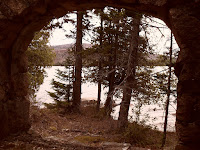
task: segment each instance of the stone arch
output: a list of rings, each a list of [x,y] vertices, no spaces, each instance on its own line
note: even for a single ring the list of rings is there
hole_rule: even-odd
[[[199,0],[81,0],[72,0],[74,1],[66,0],[1,0],[0,3],[0,83],[0,138],[13,133],[30,129],[29,128],[29,103],[26,96],[27,95],[26,68],[27,61],[24,53],[33,37],[34,32],[40,29],[53,18],[63,16],[67,11],[74,10],[79,10],[93,8],[100,8],[106,6],[120,7],[143,12],[161,19],[172,29],[178,44],[181,50],[175,68],[179,80],[178,87],[178,103],[176,127],[179,140],[179,142],[176,149],[198,149],[200,146],[200,66],[200,4]]]

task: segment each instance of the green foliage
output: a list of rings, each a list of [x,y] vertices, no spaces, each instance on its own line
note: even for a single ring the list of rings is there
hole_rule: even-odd
[[[35,33],[35,35],[32,41],[29,46],[27,51],[28,61],[28,73],[30,81],[29,90],[29,92],[30,96],[34,96],[35,92],[39,89],[39,87],[43,82],[46,73],[44,68],[52,66],[55,55],[52,48],[48,45],[49,39],[49,35],[50,37],[49,31],[44,30],[40,30],[42,31]]]
[[[62,71],[58,69],[57,72],[56,80],[54,79],[52,79],[51,84],[54,91],[55,92],[51,92],[47,91],[50,97],[52,97],[55,103],[49,104],[45,104],[45,106],[49,109],[55,109],[61,113],[63,114],[68,113],[72,111],[72,93],[73,83],[74,77],[73,79],[74,73],[74,68],[75,67],[71,66],[72,61],[71,60],[70,61],[71,57],[68,57],[65,62],[65,71]]]
[[[71,86],[70,84],[66,84],[56,81],[53,79],[51,84],[53,85],[53,89],[54,89],[56,93],[48,92],[51,97],[56,101],[60,101],[62,99],[68,99],[66,98],[70,97],[70,93],[67,92],[70,92]]]
[[[93,30],[97,33],[97,37],[93,40],[94,44],[91,48],[87,49],[88,53],[94,56],[92,60],[90,58],[91,66],[97,66],[98,62],[97,58],[101,57],[102,64],[102,68],[100,74],[97,70],[97,67],[92,68],[89,72],[87,77],[90,81],[95,82],[99,80],[99,77],[103,82],[101,83],[107,86],[108,84],[108,76],[109,72],[114,71],[109,69],[110,64],[112,64],[115,72],[115,79],[114,83],[116,88],[120,89],[121,85],[124,80],[126,76],[127,65],[128,63],[129,51],[131,43],[131,31],[134,30],[132,26],[132,18],[127,15],[132,15],[124,9],[120,9],[110,8],[106,7],[107,10],[102,12],[97,12],[103,19],[104,23],[103,30],[98,27]],[[144,99],[148,100],[150,96],[151,97],[155,96],[156,87],[151,81],[152,76],[151,75],[152,71],[152,67],[150,67],[151,63],[147,58],[149,53],[152,53],[152,49],[147,42],[149,42],[143,37],[139,37],[138,56],[137,61],[138,59],[138,64],[136,78],[136,82],[134,90],[136,98],[139,94],[147,96],[139,99]],[[99,45],[100,35],[103,31],[103,41],[102,45]],[[120,95],[121,90],[116,90],[116,95]],[[116,36],[118,40],[116,42]],[[115,59],[109,59],[110,57]],[[142,14],[137,14],[140,16]],[[115,54],[112,52],[115,51]]]
[[[159,88],[160,94],[163,96],[167,94],[168,89],[167,84],[168,86],[167,82],[168,84],[168,78],[169,70],[162,70],[162,72],[158,72],[153,75],[155,76],[153,76],[156,83],[154,84],[157,84]],[[177,95],[177,84],[178,80],[176,76],[175,75],[174,71],[172,68],[171,83],[171,92],[170,94],[176,99]],[[175,99],[174,103],[176,103],[176,101]]]
[[[73,78],[74,70],[73,66],[67,66],[67,65],[65,66],[66,70],[65,71],[57,70],[57,77],[56,75],[57,80],[52,80],[51,84],[54,91],[55,92],[48,92],[49,95],[54,99],[55,103],[55,107],[62,107],[66,106],[66,108],[71,105],[72,100],[72,96],[73,80],[74,80]],[[67,102],[66,105],[65,104],[64,102]],[[46,106],[48,107],[47,104]]]
[[[168,66],[169,64],[169,57],[165,54],[163,55],[158,55],[156,59],[152,61],[151,60],[152,65],[157,66]],[[176,60],[175,56],[172,60],[172,64],[175,64]]]

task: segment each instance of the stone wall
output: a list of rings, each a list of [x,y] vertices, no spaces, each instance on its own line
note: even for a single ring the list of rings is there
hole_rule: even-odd
[[[27,97],[27,90],[28,82],[26,74],[27,68],[27,60],[25,54],[28,45],[33,37],[34,32],[39,30],[53,18],[65,15],[67,11],[94,8],[100,8],[107,5],[117,7],[123,7],[132,10],[140,11],[162,19],[172,30],[179,46],[181,50],[176,66],[176,74],[179,78],[178,89],[177,131],[179,138],[179,143],[177,146],[177,150],[188,149],[198,149],[200,141],[200,93],[200,45],[200,5],[199,0],[80,0],[9,0],[0,0],[0,84],[0,136],[1,138],[12,133],[29,130],[28,129],[30,125],[29,120],[29,103]]]

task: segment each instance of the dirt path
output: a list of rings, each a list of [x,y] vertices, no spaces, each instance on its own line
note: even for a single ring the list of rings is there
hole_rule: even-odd
[[[121,135],[116,133],[116,121],[108,118],[104,118],[97,116],[94,112],[94,107],[83,107],[80,114],[68,114],[62,115],[56,111],[45,109],[39,109],[36,107],[31,107],[31,122],[32,126],[28,133],[24,133],[19,135],[14,135],[0,142],[0,150],[94,150],[146,150],[149,148],[139,148],[123,142],[121,138]]]

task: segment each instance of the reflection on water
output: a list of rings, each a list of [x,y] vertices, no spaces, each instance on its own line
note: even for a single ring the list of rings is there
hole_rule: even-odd
[[[140,120],[144,119],[147,120],[146,124],[148,124],[152,125],[158,129],[163,131],[164,114],[164,110],[163,106],[151,105],[147,105],[149,106],[142,106],[141,111]],[[53,91],[50,84],[52,79],[55,78],[57,69],[64,70],[64,66],[54,66],[50,68],[46,68],[47,76],[44,80],[44,82],[40,87],[39,91],[36,94],[36,99],[38,103],[52,103],[53,99],[48,95],[46,91]],[[83,83],[82,86],[82,94],[81,96],[82,100],[96,100],[97,98],[97,85],[93,83]],[[175,111],[176,106],[173,104],[174,105],[170,105],[169,109],[168,126],[168,130],[173,131],[175,130],[175,115],[176,109]],[[135,120],[134,111],[134,104],[132,101],[129,111],[129,117],[130,121]],[[119,114],[119,110],[120,106],[116,106],[113,110],[113,111],[112,115],[114,119],[117,119]],[[108,89],[106,88],[102,88],[102,92],[101,96],[102,100],[102,103],[104,103],[106,99],[106,93]],[[155,71],[156,72],[164,68],[165,67],[157,67],[156,66]],[[116,102],[120,104],[120,101]]]

